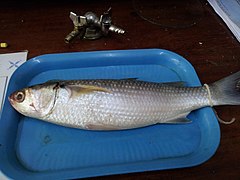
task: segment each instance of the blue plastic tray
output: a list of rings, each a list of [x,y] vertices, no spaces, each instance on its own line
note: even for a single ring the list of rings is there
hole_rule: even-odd
[[[198,165],[209,159],[215,152],[219,144],[220,138],[220,132],[218,122],[211,108],[205,108],[192,112],[189,116],[193,123],[182,125],[172,125],[162,124],[131,130],[102,132],[82,130],[67,128],[25,117],[16,112],[6,100],[2,113],[0,121],[0,170],[12,179],[66,179],[145,171],[187,167]],[[201,85],[199,80],[192,66],[182,57],[174,53],[165,50],[157,49],[142,50],[107,51],[93,52],[57,54],[44,55],[32,59],[23,64],[14,74],[11,79],[8,90],[7,95],[16,90],[34,84],[44,82],[51,79],[69,79],[136,78],[147,81],[161,82],[178,81],[185,81],[190,86],[196,86]]]

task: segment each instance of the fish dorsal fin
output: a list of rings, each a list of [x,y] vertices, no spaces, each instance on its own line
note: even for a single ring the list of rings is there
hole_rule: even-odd
[[[137,78],[123,78],[125,79],[120,79],[122,80],[133,81],[137,81],[139,79]]]
[[[46,83],[57,83],[63,80],[55,79],[53,79],[51,80],[46,81]]]
[[[183,81],[178,81],[176,82],[170,82],[162,83],[163,85],[170,86],[179,87],[183,87],[187,84]]]
[[[178,81],[174,82],[168,82],[160,83],[160,84],[168,86],[178,87],[182,87],[186,86],[186,82],[182,81]],[[123,78],[125,79],[121,79],[119,80],[133,81],[141,81],[137,78]]]
[[[193,122],[192,121],[185,117],[181,117],[179,118],[167,121],[164,123],[173,124],[185,124]]]
[[[76,97],[84,94],[88,94],[94,92],[98,92],[96,91],[100,92],[111,93],[111,91],[105,88],[96,86],[86,85],[67,85],[65,88],[69,90],[70,90],[71,97]]]

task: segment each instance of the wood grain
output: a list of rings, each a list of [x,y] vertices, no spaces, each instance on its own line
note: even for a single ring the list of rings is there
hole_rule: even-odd
[[[29,58],[48,53],[55,53],[87,51],[106,50],[134,49],[149,48],[157,48],[166,49],[177,53],[181,55],[191,62],[200,78],[203,83],[209,83],[240,70],[240,43],[233,36],[222,20],[218,17],[208,3],[202,0],[203,16],[201,20],[195,25],[187,28],[176,29],[166,28],[149,23],[138,16],[133,8],[131,0],[108,0],[98,1],[94,0],[90,1],[71,1],[71,0],[60,2],[52,1],[9,1],[1,2],[0,11],[0,41],[9,43],[9,47],[5,49],[0,49],[0,53],[7,53],[25,50],[29,51]],[[170,170],[147,172],[101,177],[101,179],[174,179],[182,178],[187,179],[240,179],[240,114],[239,107],[224,106],[215,108],[221,118],[229,120],[233,117],[237,118],[236,122],[230,125],[220,125],[221,129],[221,143],[215,155],[208,161],[198,166],[189,168]],[[124,36],[112,34],[108,37],[93,41],[75,39],[71,44],[66,44],[64,41],[65,36],[72,30],[72,23],[68,17],[70,11],[82,14],[88,11],[92,11],[99,15],[111,6],[113,11],[113,22],[126,30],[126,34]]]

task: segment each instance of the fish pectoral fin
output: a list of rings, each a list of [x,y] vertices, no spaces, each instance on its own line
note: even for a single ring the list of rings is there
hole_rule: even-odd
[[[84,90],[86,92],[98,91],[103,92],[111,93],[111,91],[109,89],[101,87],[88,85],[82,85],[79,87],[83,89],[81,90]]]
[[[182,118],[178,118],[170,120],[169,120],[163,123],[176,124],[185,124],[193,122],[192,121],[185,117],[180,117]]]
[[[86,129],[91,130],[119,130],[122,129],[116,126],[111,125],[99,124],[87,124],[85,127]]]
[[[111,93],[111,91],[105,88],[100,87],[96,86],[84,85],[67,85],[66,89],[67,88],[69,90],[70,90],[71,97],[76,97],[84,94],[88,94],[93,92],[96,91],[102,92]]]

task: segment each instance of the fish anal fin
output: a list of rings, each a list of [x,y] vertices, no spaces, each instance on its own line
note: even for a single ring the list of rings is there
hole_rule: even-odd
[[[175,119],[169,120],[163,123],[172,124],[185,124],[193,122],[192,121],[185,117],[179,117],[181,118],[177,118]]]
[[[87,124],[85,127],[86,129],[91,130],[106,130],[104,131],[111,130],[120,130],[120,128],[116,126],[111,125],[99,124]]]

